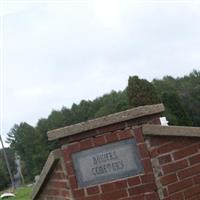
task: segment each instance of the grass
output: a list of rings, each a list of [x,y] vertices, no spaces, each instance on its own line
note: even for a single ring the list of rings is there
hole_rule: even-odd
[[[15,195],[15,197],[7,198],[4,199],[6,200],[28,200],[32,199],[30,198],[32,190],[32,188],[30,187],[20,187],[22,188],[18,188],[15,192],[16,197]]]

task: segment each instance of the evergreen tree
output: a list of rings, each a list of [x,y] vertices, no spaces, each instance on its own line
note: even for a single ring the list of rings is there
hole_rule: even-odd
[[[139,79],[138,76],[132,76],[134,77],[129,77],[127,91],[128,95],[128,99],[130,107],[134,107],[146,105],[156,104],[160,102],[160,100],[154,87],[151,83],[144,79]]]
[[[27,181],[32,180],[33,180],[34,176],[40,173],[42,156],[42,150],[43,148],[41,147],[40,140],[38,140],[38,136],[37,136],[35,128],[24,122],[19,124],[21,125],[14,125],[14,127],[13,127],[8,135],[8,140],[11,144],[11,146],[20,157],[25,164],[24,170],[28,173],[24,175],[27,177]]]
[[[128,101],[126,91],[120,92],[122,91],[116,92],[117,91],[113,91],[110,93],[105,95],[101,98],[102,104],[101,108],[100,106],[99,108],[95,114],[95,117],[99,117],[107,115],[118,112],[128,109]]]
[[[174,125],[192,125],[192,123],[189,117],[185,111],[181,103],[179,96],[174,92],[164,92],[162,95],[162,100],[165,106],[166,111],[165,114],[169,122],[169,124]]]
[[[184,125],[200,126],[200,75],[200,71],[195,70],[191,73],[181,78],[176,78],[176,79],[170,76],[165,76],[162,80],[154,79],[153,82],[152,82],[160,96],[163,96],[163,93],[167,92],[172,92],[179,96],[178,97],[178,98],[184,111],[187,116],[187,117],[189,121]],[[176,120],[172,120],[173,124],[177,125],[180,123],[175,123]],[[168,111],[168,115],[175,117],[176,116],[171,113],[171,115]],[[167,110],[167,108],[166,103],[167,105],[167,100],[165,100],[165,106]],[[168,118],[171,119],[172,117]]]

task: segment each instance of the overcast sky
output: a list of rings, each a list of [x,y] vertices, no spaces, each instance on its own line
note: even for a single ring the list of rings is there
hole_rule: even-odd
[[[34,126],[38,119],[47,117],[53,109],[60,109],[64,106],[71,107],[72,103],[79,103],[81,99],[91,100],[113,90],[123,90],[127,85],[128,77],[134,75],[151,80],[155,78],[161,78],[166,75],[181,76],[189,73],[194,69],[200,69],[200,4],[196,1],[180,1],[172,0],[168,1],[116,0],[84,0],[36,1],[0,0],[1,30],[1,81],[1,132],[5,137],[14,123],[27,122]]]

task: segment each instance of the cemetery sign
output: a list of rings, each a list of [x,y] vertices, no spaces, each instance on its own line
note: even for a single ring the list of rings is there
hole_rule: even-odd
[[[79,187],[84,187],[108,181],[135,175],[143,171],[143,168],[140,159],[136,144],[134,139],[127,139],[121,141],[108,144],[98,147],[72,154],[72,158],[76,176]]]

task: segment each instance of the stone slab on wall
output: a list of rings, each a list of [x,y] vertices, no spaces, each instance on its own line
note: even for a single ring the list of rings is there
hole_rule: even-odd
[[[120,141],[115,142],[90,149],[81,151],[76,153],[72,153],[72,159],[79,187],[84,187],[113,180],[119,179],[132,176],[139,173],[143,171],[143,166],[141,160],[135,140],[131,138],[132,139],[127,139]]]

